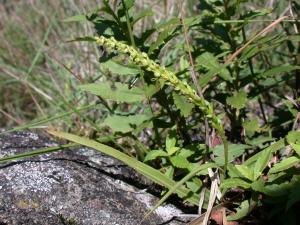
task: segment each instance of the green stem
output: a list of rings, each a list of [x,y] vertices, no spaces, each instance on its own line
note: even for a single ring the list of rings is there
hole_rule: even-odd
[[[124,0],[122,0],[122,3],[125,11],[126,21],[128,32],[131,43],[131,44],[135,49],[136,47],[133,34],[132,29],[130,22],[130,20],[126,4],[125,4]]]

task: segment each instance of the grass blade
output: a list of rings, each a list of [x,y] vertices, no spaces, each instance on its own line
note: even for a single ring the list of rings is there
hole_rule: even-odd
[[[47,130],[47,132],[53,135],[82,145],[87,146],[108,155],[113,157],[121,161],[156,183],[169,189],[172,189],[176,184],[176,182],[169,178],[158,170],[151,167],[146,164],[141,162],[136,159],[129,156],[111,147],[89,139],[72,134],[58,131],[51,130]],[[189,194],[189,190],[183,187],[176,189],[176,193],[181,196],[186,196]],[[198,203],[198,196],[194,195],[188,199],[191,203],[197,205]]]

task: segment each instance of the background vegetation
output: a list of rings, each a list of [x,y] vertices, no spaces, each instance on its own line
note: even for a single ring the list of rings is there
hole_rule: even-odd
[[[300,58],[299,14],[300,6],[296,1],[197,0],[183,1],[101,1],[92,3],[83,1],[33,1],[2,1],[0,12],[0,63],[1,115],[0,126],[8,128],[6,132],[28,128],[57,127],[65,132],[50,130],[51,134],[97,149],[119,159],[160,185],[159,191],[164,195],[158,205],[174,193],[194,212],[204,209],[213,214],[218,209],[227,209],[227,220],[234,220],[241,224],[264,224],[271,220],[273,224],[297,224],[300,193],[299,188],[300,136],[299,130]],[[201,218],[207,223],[208,213]],[[215,223],[222,224],[219,220],[215,218]]]

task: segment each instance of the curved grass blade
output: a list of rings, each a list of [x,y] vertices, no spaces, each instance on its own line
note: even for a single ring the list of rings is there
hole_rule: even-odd
[[[8,156],[0,158],[0,163],[6,162],[14,160],[18,160],[20,159],[32,157],[38,155],[45,154],[61,150],[65,148],[75,147],[75,146],[79,144],[77,144],[71,143],[73,144],[68,144],[51,147],[40,149],[29,152],[18,154],[10,156]]]
[[[87,146],[108,155],[113,157],[121,161],[156,183],[169,189],[173,189],[176,184],[177,183],[159,171],[151,167],[146,164],[139,161],[111,147],[89,139],[72,134],[58,131],[51,130],[47,130],[48,133],[53,135],[82,145]],[[180,187],[176,188],[176,193],[181,196],[186,196],[191,192],[187,188]],[[191,197],[187,199],[194,205],[198,205],[198,197],[195,194]]]

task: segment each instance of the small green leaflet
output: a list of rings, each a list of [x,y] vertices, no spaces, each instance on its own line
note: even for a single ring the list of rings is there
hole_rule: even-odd
[[[220,65],[216,57],[214,57],[211,53],[207,52],[204,53],[196,58],[197,67],[199,65],[204,67],[208,70],[210,71],[214,71],[220,68]],[[227,81],[232,81],[233,79],[230,75],[229,71],[225,68],[221,68],[219,72],[220,77]]]
[[[181,168],[188,168],[189,166],[189,162],[185,157],[177,155],[178,156],[174,156],[170,157],[170,160],[174,167]]]
[[[144,158],[144,162],[156,159],[158,157],[168,157],[168,155],[165,151],[161,150],[151,150],[151,151],[147,153],[146,157]]]
[[[142,89],[135,87],[128,89],[128,85],[126,84],[120,83],[116,83],[113,85],[107,82],[103,82],[101,83],[96,83],[81,85],[78,86],[81,90],[90,92],[91,93],[100,96],[105,99],[122,102],[126,102],[130,103],[134,102],[138,102],[142,101],[145,97],[144,95],[144,91]]]
[[[253,118],[255,119],[247,120],[243,123],[243,127],[248,135],[251,136],[253,136],[255,132],[259,132],[260,130],[259,122],[258,118]]]
[[[174,103],[178,109],[179,109],[182,116],[187,117],[191,114],[192,110],[194,107],[194,105],[192,103],[188,102],[186,98],[180,95],[175,92],[173,92],[172,95],[173,95]]]
[[[143,123],[145,121],[149,119],[149,116],[144,114],[137,114],[139,115],[123,116],[117,115],[113,115],[109,116],[103,121],[102,126],[109,126],[112,130],[114,132],[120,132],[125,133],[129,132],[133,130],[139,125]]]
[[[241,109],[245,107],[247,100],[247,94],[242,90],[234,94],[234,96],[229,97],[228,96],[226,100],[227,104],[228,104],[237,109]]]

